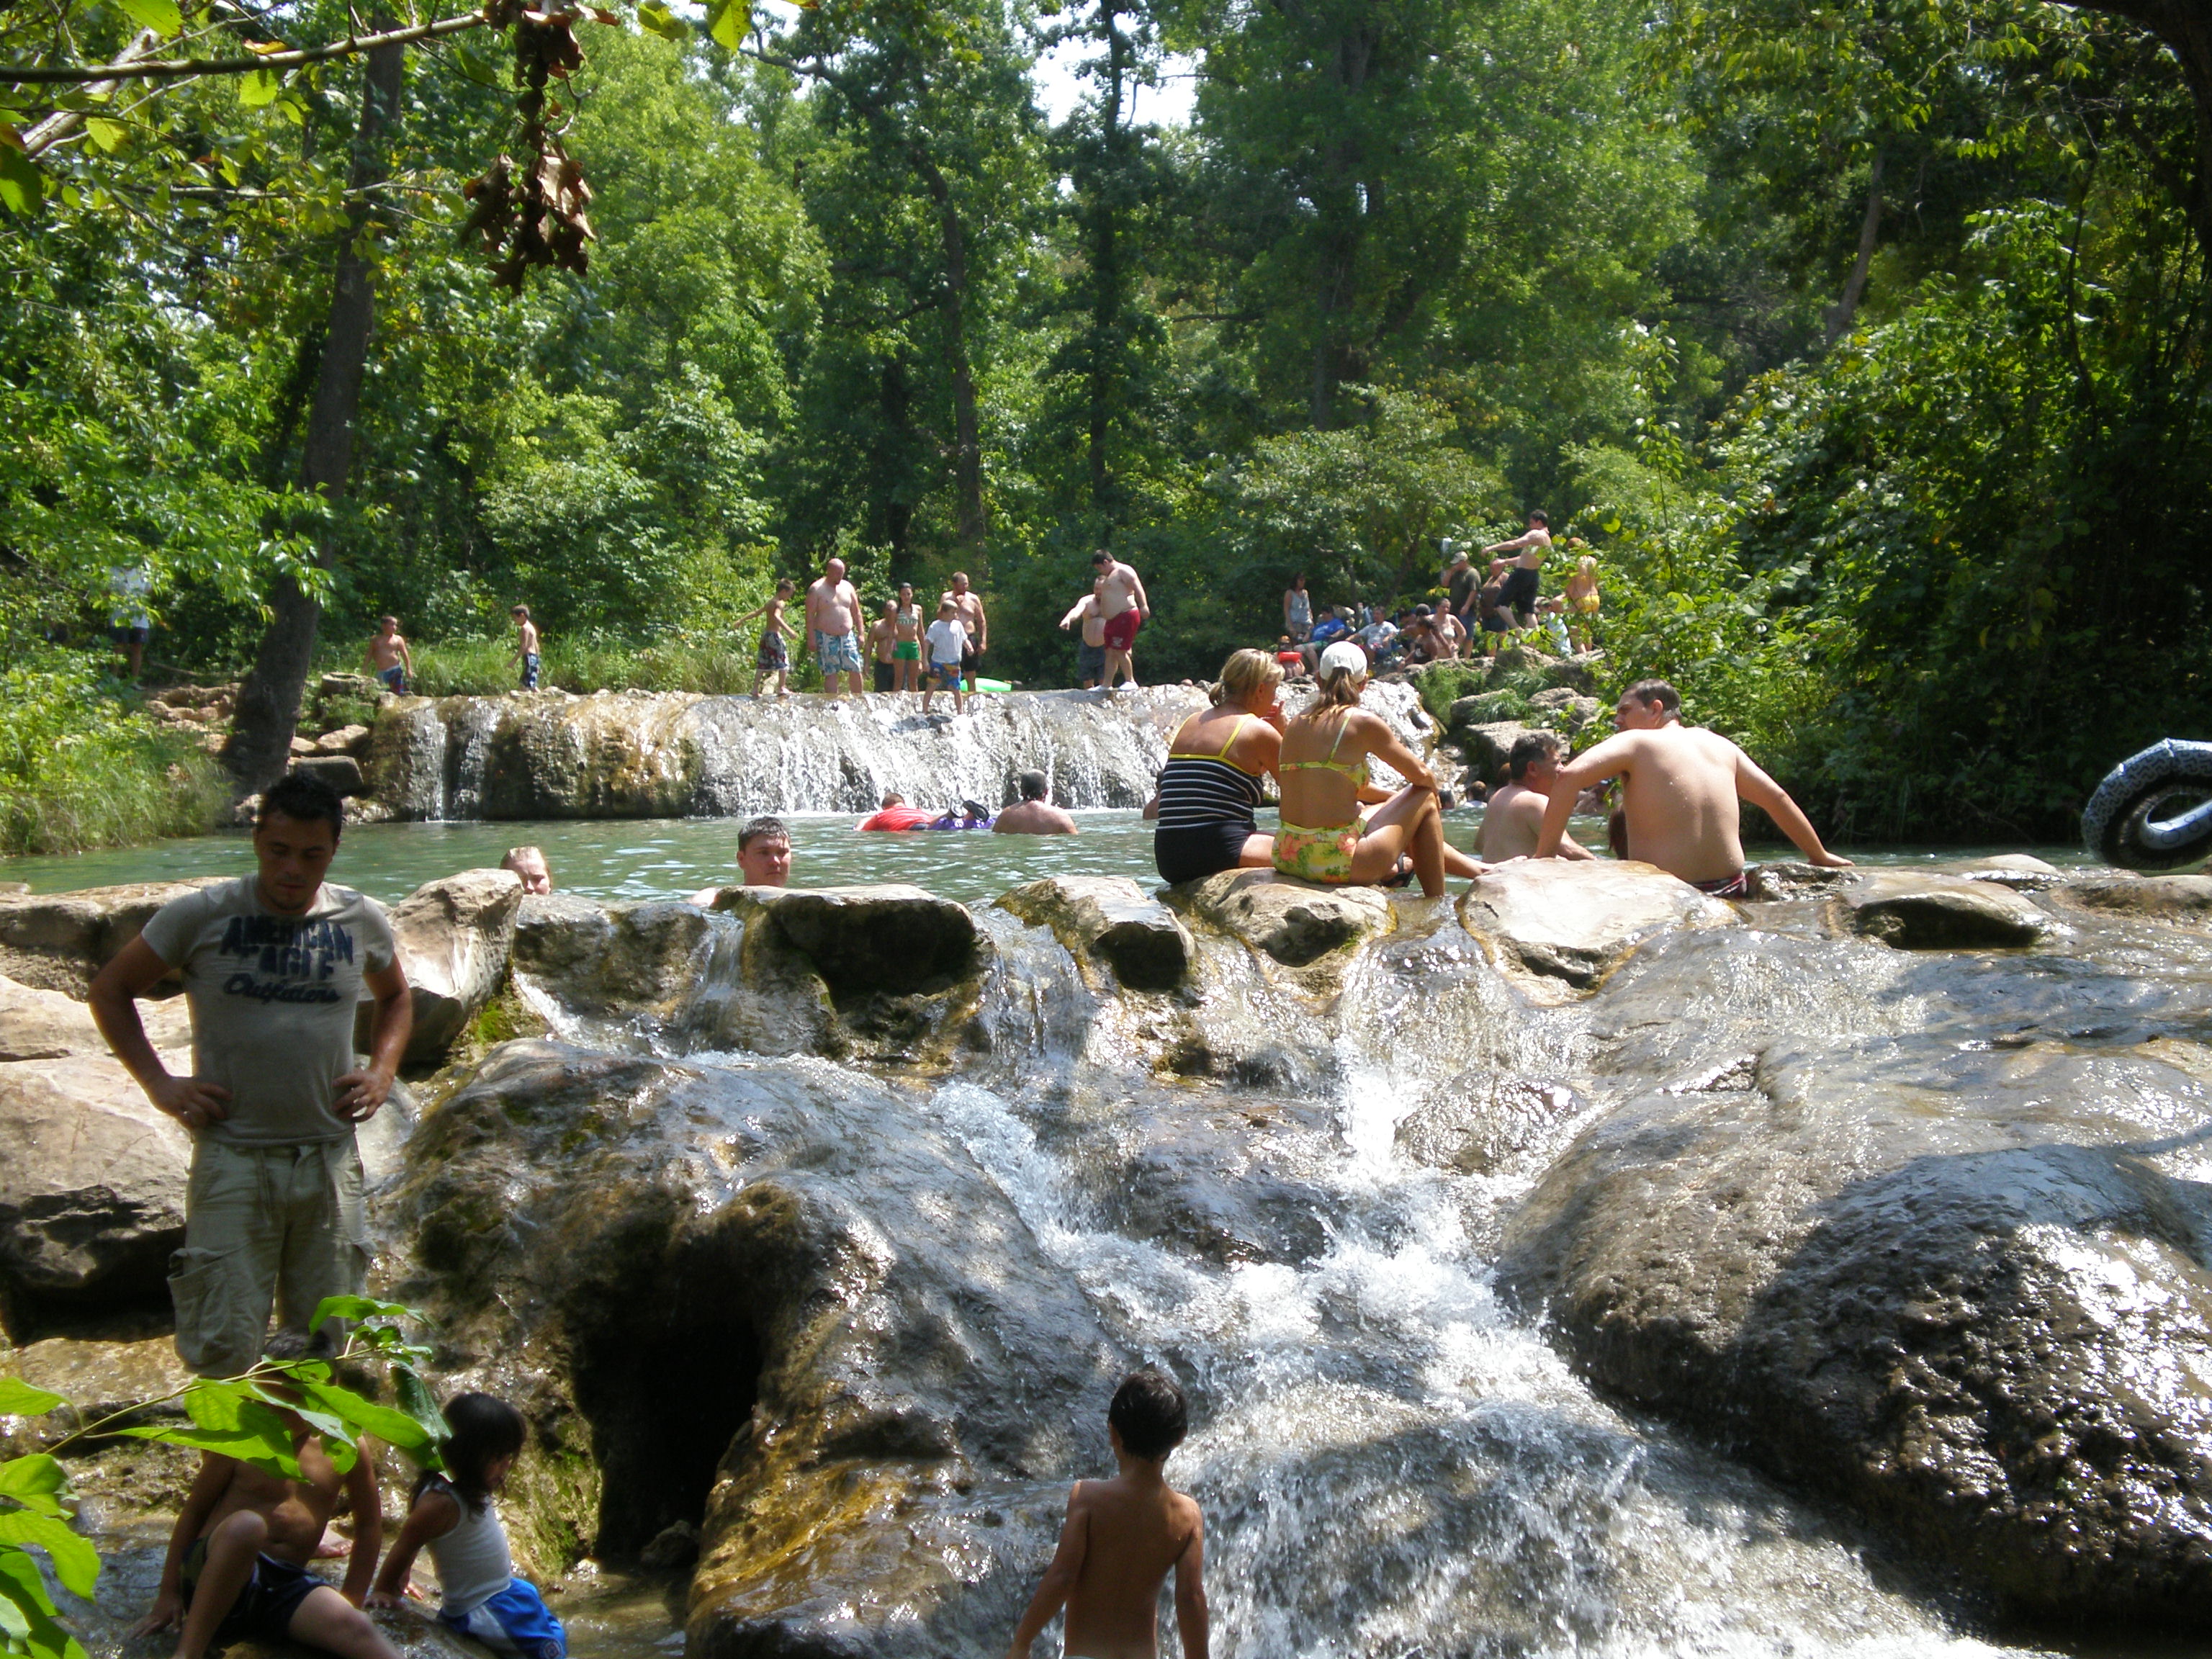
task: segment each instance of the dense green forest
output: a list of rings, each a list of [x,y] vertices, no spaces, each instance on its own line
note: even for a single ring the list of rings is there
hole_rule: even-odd
[[[1057,13],[1012,0],[823,0],[796,9],[519,12],[503,0],[433,36],[434,14],[234,0],[63,0],[0,17],[0,818],[15,846],[129,833],[72,800],[170,767],[171,826],[207,810],[204,757],[168,752],[138,725],[105,641],[117,568],[150,573],[154,674],[228,678],[259,661],[230,762],[247,786],[280,763],[244,728],[288,732],[303,673],[357,662],[375,616],[399,614],[432,684],[462,684],[525,600],[554,645],[669,685],[750,653],[731,620],[835,552],[869,597],[967,570],[992,605],[993,670],[1034,684],[1071,684],[1072,647],[1054,626],[1107,544],[1143,571],[1157,614],[1139,654],[1148,678],[1205,674],[1231,647],[1273,638],[1286,579],[1304,570],[1322,601],[1421,596],[1437,581],[1439,537],[1505,535],[1538,505],[1599,556],[1610,672],[1676,678],[1693,714],[1747,743],[1839,838],[2061,837],[2103,769],[2159,736],[2211,736],[2206,237],[2212,227],[2212,74],[2184,0],[2118,11],[1979,0],[1097,0]],[[1081,55],[1081,98],[1056,124],[1038,106],[1034,65],[1052,49]],[[1136,122],[1132,95],[1170,71],[1198,77],[1187,125]]]

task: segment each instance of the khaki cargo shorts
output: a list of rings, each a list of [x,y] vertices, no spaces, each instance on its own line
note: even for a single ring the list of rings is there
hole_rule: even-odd
[[[185,1243],[171,1256],[169,1283],[176,1315],[176,1350],[185,1365],[204,1376],[233,1376],[250,1368],[263,1353],[272,1303],[285,1329],[303,1332],[316,1305],[326,1296],[362,1292],[369,1257],[362,1166],[353,1140],[246,1148],[202,1136],[197,1142],[187,1187]]]

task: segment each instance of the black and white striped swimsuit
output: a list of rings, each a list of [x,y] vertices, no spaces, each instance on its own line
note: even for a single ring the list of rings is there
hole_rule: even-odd
[[[1253,816],[1262,799],[1260,779],[1226,759],[1249,715],[1241,716],[1219,750],[1211,755],[1171,752],[1158,778],[1158,807],[1155,839],[1156,864],[1164,880],[1174,884],[1237,867],[1246,838],[1259,832]]]

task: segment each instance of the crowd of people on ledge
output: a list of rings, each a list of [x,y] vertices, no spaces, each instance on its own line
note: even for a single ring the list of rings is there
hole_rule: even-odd
[[[1560,594],[1542,596],[1541,571],[1553,547],[1546,514],[1535,510],[1521,536],[1480,548],[1487,566],[1478,571],[1472,550],[1446,539],[1442,605],[1418,603],[1392,611],[1357,599],[1317,609],[1304,573],[1294,575],[1281,599],[1282,629],[1274,653],[1287,678],[1303,682],[1318,676],[1322,653],[1338,641],[1356,646],[1375,674],[1495,653],[1515,634],[1533,631],[1560,655],[1589,650],[1602,601],[1594,556],[1580,554]],[[751,696],[789,696],[793,648],[814,655],[828,696],[861,694],[864,662],[872,673],[865,688],[878,694],[920,693],[924,715],[934,714],[936,696],[949,693],[956,717],[976,692],[1011,689],[981,673],[990,644],[989,614],[965,572],[955,572],[932,613],[925,613],[912,583],[902,583],[871,623],[843,560],[832,556],[806,590],[799,622],[790,616],[798,583],[781,579],[771,599],[733,620],[733,629],[760,623]],[[1083,690],[1136,688],[1135,642],[1152,610],[1136,569],[1103,548],[1091,555],[1092,580],[1057,624],[1077,635],[1076,677]],[[365,647],[363,665],[383,690],[404,696],[415,672],[412,653],[395,617],[385,616]],[[511,610],[516,633],[512,655],[520,689],[536,690],[542,675],[542,641],[526,605]],[[144,629],[137,628],[126,651],[143,647]]]
[[[1665,681],[1644,680],[1623,691],[1614,710],[1616,734],[1568,763],[1555,733],[1529,733],[1512,748],[1508,782],[1487,805],[1476,860],[1445,842],[1436,777],[1359,699],[1371,671],[1361,647],[1341,639],[1323,647],[1316,665],[1315,694],[1297,715],[1286,718],[1278,701],[1286,667],[1267,653],[1242,649],[1228,658],[1207,708],[1187,719],[1174,735],[1154,801],[1156,867],[1170,884],[1239,868],[1265,868],[1327,885],[1419,884],[1425,896],[1441,895],[1448,875],[1480,876],[1515,858],[1589,860],[1595,856],[1566,834],[1569,820],[1586,793],[1619,780],[1622,802],[1612,828],[1614,855],[1654,865],[1708,893],[1732,898],[1748,892],[1740,831],[1740,802],[1759,806],[1814,864],[1842,866],[1789,795],[1735,744],[1711,731],[1682,724],[1679,693]],[[1255,816],[1271,778],[1279,798],[1280,823],[1273,835],[1260,830]],[[1393,792],[1370,781],[1370,758],[1406,781]]]

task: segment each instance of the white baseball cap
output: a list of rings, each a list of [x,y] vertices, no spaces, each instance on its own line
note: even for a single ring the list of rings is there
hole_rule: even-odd
[[[1328,646],[1322,653],[1319,660],[1321,672],[1324,673],[1347,670],[1364,677],[1368,670],[1368,662],[1364,653],[1358,646],[1347,641],[1339,641]]]

